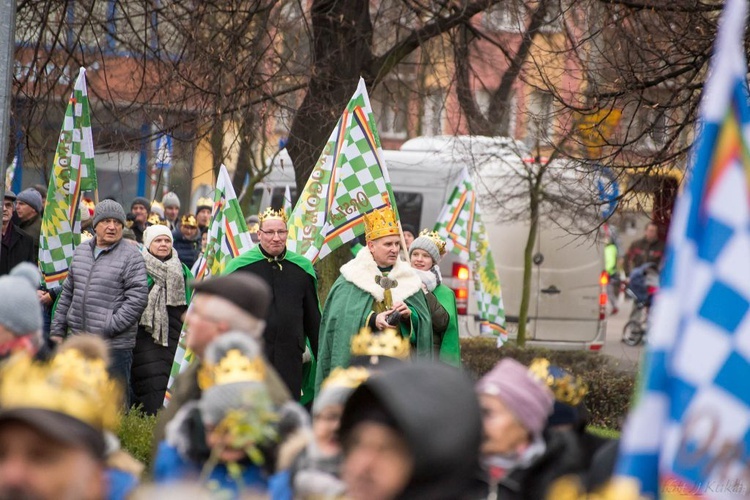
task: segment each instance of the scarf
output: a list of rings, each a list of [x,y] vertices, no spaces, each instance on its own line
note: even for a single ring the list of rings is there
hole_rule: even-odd
[[[180,306],[186,304],[185,280],[181,263],[174,250],[168,259],[162,261],[144,249],[142,253],[145,261],[147,273],[153,280],[153,284],[149,292],[147,306],[141,317],[139,324],[145,328],[152,336],[155,343],[164,346],[168,346],[169,328],[168,306]]]
[[[433,292],[438,284],[436,275],[431,271],[425,271],[417,269],[413,269],[417,274],[428,292]]]
[[[529,467],[536,459],[544,454],[546,450],[546,443],[542,435],[538,435],[533,438],[533,440],[525,450],[521,454],[501,455],[491,455],[482,459],[482,464],[486,470],[490,472],[490,474],[494,480],[498,480],[502,478],[513,470],[518,469],[523,469]]]

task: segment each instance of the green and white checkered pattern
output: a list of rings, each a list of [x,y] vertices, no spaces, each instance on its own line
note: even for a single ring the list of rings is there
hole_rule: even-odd
[[[482,220],[481,213],[471,178],[467,169],[464,169],[437,221],[435,229],[446,242],[446,250],[457,255],[471,266],[475,294],[483,331],[498,335],[498,345],[507,340],[505,329],[505,315],[499,278],[492,255],[485,226]]]
[[[204,264],[198,271],[196,275],[196,280],[204,279],[211,275],[220,275],[232,259],[251,249],[254,245],[247,228],[245,220],[226,167],[221,164],[214,195],[214,203],[211,220],[209,224],[208,235]],[[186,325],[183,324],[168,383],[164,403],[166,407],[171,397],[171,387],[177,375],[187,369],[194,358],[194,354],[186,347]]]
[[[290,249],[305,256],[313,262],[323,258],[337,248],[349,242],[364,232],[363,215],[375,209],[384,207],[387,200],[396,212],[395,202],[387,169],[382,160],[382,150],[364,80],[360,79],[359,85],[332,134],[296,206],[289,223],[290,233],[288,243]],[[334,187],[332,201],[326,198]]]
[[[5,182],[5,187],[6,191],[10,190],[13,182],[17,165],[17,155],[14,155],[13,161],[12,161],[11,165],[7,167],[6,171]]]
[[[80,215],[78,209],[82,192],[87,191],[94,191],[97,187],[89,104],[86,87],[85,68],[81,69],[67,108],[55,156],[48,189],[47,202],[43,216],[40,240],[39,265],[48,289],[61,286],[67,274],[74,250],[80,241]]]

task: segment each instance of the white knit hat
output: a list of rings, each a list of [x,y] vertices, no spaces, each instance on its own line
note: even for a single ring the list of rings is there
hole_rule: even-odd
[[[173,237],[171,232],[168,227],[164,225],[159,224],[147,227],[143,234],[143,241],[145,249],[149,249],[153,240],[160,236],[168,236],[171,242],[173,241]]]

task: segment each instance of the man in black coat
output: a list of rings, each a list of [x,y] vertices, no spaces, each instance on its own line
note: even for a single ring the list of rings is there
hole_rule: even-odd
[[[300,400],[303,404],[309,402],[313,388],[303,387],[303,363],[307,344],[313,355],[317,356],[318,336],[321,316],[317,293],[317,283],[312,264],[304,257],[288,250],[285,245],[288,234],[284,210],[274,211],[269,208],[260,217],[259,234],[259,244],[251,250],[231,261],[225,272],[243,271],[252,273],[262,278],[271,287],[272,297],[263,338],[266,357],[278,372],[295,399]],[[310,374],[309,383],[313,383],[314,374]]]
[[[21,262],[27,261],[35,264],[37,263],[36,246],[33,238],[23,231],[11,221],[13,214],[16,195],[10,191],[5,192],[2,216],[2,247],[0,250],[0,275],[8,274],[15,266]]]

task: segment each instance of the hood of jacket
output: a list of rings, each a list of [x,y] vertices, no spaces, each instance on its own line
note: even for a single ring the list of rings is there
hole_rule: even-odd
[[[477,469],[482,426],[480,408],[469,378],[457,369],[442,364],[416,363],[392,368],[362,384],[352,395],[346,404],[342,418],[340,431],[343,437],[359,422],[367,420],[367,414],[374,408],[387,414],[407,441],[414,460],[414,469],[411,479],[399,498],[420,499],[462,498],[471,487],[475,473]]]

